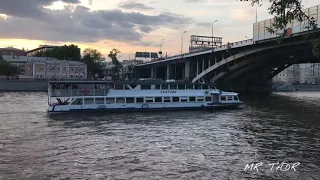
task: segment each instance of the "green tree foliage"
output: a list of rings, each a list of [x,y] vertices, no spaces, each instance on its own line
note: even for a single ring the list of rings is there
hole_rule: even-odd
[[[294,20],[298,20],[300,22],[305,23],[304,26],[305,29],[310,31],[311,32],[317,29],[318,29],[318,25],[316,23],[316,19],[313,17],[308,16],[303,10],[303,8],[302,3],[301,5],[302,0],[268,0],[271,4],[271,5],[268,9],[270,14],[274,16],[275,19],[271,27],[266,29],[269,33],[280,35],[278,36],[283,37],[285,36],[285,32],[284,30],[287,25],[293,23]],[[320,57],[320,38],[316,37],[313,37],[309,34],[305,36],[310,40],[313,45],[313,51],[315,56]],[[264,0],[239,0],[242,1],[251,2],[252,6],[261,4]]]
[[[111,59],[114,66],[113,69],[115,73],[116,76],[121,79],[122,77],[120,76],[122,71],[123,67],[119,60],[118,60],[117,56],[120,52],[120,51],[116,49],[112,49],[108,55],[109,58]]]
[[[49,57],[56,58],[62,60],[67,60],[80,61],[81,57],[80,47],[79,49],[78,46],[72,44],[70,45],[66,45],[58,47],[53,48],[53,49],[42,52],[37,53],[35,56],[40,57]]]
[[[14,76],[19,74],[19,68],[15,66],[10,64],[9,62],[1,60],[0,63],[0,75],[4,75],[8,77],[7,78],[11,76],[13,77]]]
[[[98,50],[90,48],[88,48],[83,51],[83,56],[81,60],[83,62],[87,65],[88,72],[92,75],[90,76],[94,76],[98,75],[99,78],[103,77],[103,71],[102,67],[101,62],[105,60],[105,58]]]

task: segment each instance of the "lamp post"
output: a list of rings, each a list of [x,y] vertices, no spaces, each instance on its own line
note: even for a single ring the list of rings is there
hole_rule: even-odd
[[[162,57],[162,48],[162,44],[165,39],[163,38],[161,41],[160,45],[160,49],[159,53],[161,57]],[[161,53],[161,54],[160,54],[160,53]]]
[[[147,43],[145,46],[145,62],[146,60],[146,56],[147,58],[146,53],[146,48],[148,45]]]
[[[258,7],[261,7],[262,5],[261,3],[260,5],[256,7],[256,22],[257,24],[258,11]]]
[[[183,36],[185,32],[186,34],[186,32],[185,30],[182,34],[181,39],[181,56],[183,52]]]
[[[213,48],[213,38],[214,40],[213,35],[213,27],[214,23],[218,21],[219,20],[214,20],[216,21],[212,22],[212,50]]]

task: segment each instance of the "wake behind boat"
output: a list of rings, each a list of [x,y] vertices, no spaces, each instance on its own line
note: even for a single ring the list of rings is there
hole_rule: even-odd
[[[48,87],[48,113],[52,114],[65,112],[98,111],[140,111],[167,110],[200,109],[226,109],[239,107],[242,103],[238,97],[238,93],[232,92],[223,92],[218,89],[211,87],[210,84],[165,82],[135,82],[125,81],[121,82],[103,81],[50,81]]]

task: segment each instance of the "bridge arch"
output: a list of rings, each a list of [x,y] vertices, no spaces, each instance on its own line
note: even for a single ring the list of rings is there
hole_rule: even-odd
[[[205,76],[212,72],[218,68],[223,66],[231,62],[236,61],[247,56],[257,54],[262,52],[284,47],[288,47],[293,46],[300,45],[303,43],[307,43],[305,42],[295,42],[297,43],[284,44],[280,44],[274,45],[267,47],[262,47],[239,53],[228,57],[220,61],[209,67],[203,71],[194,78],[193,78],[192,82],[196,82]],[[247,62],[239,62],[239,64],[236,64],[228,68],[230,69],[227,70],[234,70],[238,68],[246,65],[246,64],[254,62],[257,59],[253,59]],[[211,79],[210,81],[215,81],[228,74],[230,72],[222,72],[212,78]]]

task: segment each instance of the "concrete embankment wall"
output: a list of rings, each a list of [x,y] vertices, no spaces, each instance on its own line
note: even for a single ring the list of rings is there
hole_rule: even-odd
[[[0,80],[0,91],[16,91],[35,92],[47,92],[47,81],[34,81],[16,80]]]
[[[320,85],[307,85],[303,84],[297,85],[285,84],[287,85],[283,85],[278,87],[273,91],[280,92],[286,92],[290,91],[288,92],[295,91],[320,91]]]

